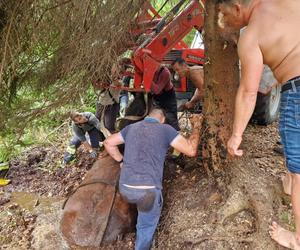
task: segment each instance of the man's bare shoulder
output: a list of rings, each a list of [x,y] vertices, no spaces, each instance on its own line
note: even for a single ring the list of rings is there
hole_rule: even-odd
[[[193,65],[195,66],[190,66],[190,69],[193,70],[203,70],[203,67],[199,65]]]
[[[195,74],[199,73],[203,73],[203,67],[198,65],[193,65],[195,66],[191,66],[189,67],[190,73],[197,73]]]
[[[243,49],[247,48],[252,45],[253,46],[255,46],[259,44],[259,38],[257,30],[254,25],[251,26],[249,25],[241,31],[240,36],[238,42],[238,49]]]

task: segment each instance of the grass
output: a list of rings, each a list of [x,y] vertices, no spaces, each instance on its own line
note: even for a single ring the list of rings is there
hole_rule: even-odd
[[[290,210],[286,210],[288,211],[283,211],[279,216],[279,218],[280,222],[286,225],[288,225],[290,230],[295,231],[296,228],[295,227],[294,219],[292,213],[292,211]]]

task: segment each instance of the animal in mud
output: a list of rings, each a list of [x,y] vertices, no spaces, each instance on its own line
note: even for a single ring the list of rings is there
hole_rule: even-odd
[[[112,243],[117,239],[122,237],[123,234],[133,231],[136,223],[136,207],[124,201],[118,192],[117,187],[120,169],[119,164],[108,155],[95,163],[80,186],[76,189],[65,203],[63,217],[61,221],[61,230],[64,237],[71,246],[100,246],[101,244]],[[136,93],[134,100],[127,109],[126,116],[130,118],[134,117],[136,119],[121,119],[117,127],[122,128],[141,119],[148,114],[148,108],[152,100],[145,97],[143,93]]]
[[[97,161],[93,166],[82,183],[73,193],[65,203],[63,217],[61,221],[61,230],[64,237],[70,246],[80,246],[84,247],[89,246],[98,247],[102,244],[112,243],[126,233],[133,231],[136,218],[136,209],[123,200],[119,194],[116,187],[118,181],[120,168],[118,163],[109,156],[107,156],[102,159]]]

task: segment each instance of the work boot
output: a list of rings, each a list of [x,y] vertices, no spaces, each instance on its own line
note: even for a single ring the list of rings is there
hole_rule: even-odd
[[[64,155],[63,160],[63,164],[67,164],[71,162],[71,161],[75,159],[76,148],[75,145],[69,145],[67,148],[67,150]]]

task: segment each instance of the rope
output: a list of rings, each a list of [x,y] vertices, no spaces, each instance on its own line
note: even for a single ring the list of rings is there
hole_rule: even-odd
[[[117,191],[117,186],[119,178],[119,173],[116,178],[116,181],[109,181],[105,179],[95,179],[88,182],[82,184],[77,187],[68,197],[63,204],[63,206],[62,208],[64,209],[67,202],[72,195],[80,188],[88,185],[97,184],[104,184],[108,185],[113,186],[115,187],[111,201],[109,205],[109,209],[107,215],[103,221],[105,222],[101,224],[106,226],[105,227],[104,230],[99,230],[98,236],[96,237],[95,242],[96,242],[98,246],[100,246],[103,240],[103,238],[107,229],[109,220],[111,218],[111,214],[115,200]],[[103,232],[102,234],[100,233]]]
[[[72,192],[67,198],[64,202],[62,208],[63,209],[64,209],[66,204],[70,198],[79,188],[90,185],[95,184],[104,184],[113,186],[117,187],[116,186],[118,182],[119,181],[113,182],[115,181],[110,181],[103,179],[95,179],[93,180],[92,180],[88,182],[80,184],[76,189],[72,191]]]
[[[117,191],[117,188],[115,184],[115,190],[113,194],[113,197],[112,197],[108,213],[108,217],[107,215],[104,221],[105,229],[104,229],[102,234],[101,235],[99,240],[97,241],[97,240],[96,238],[96,242],[98,242],[98,247],[99,246],[100,246],[103,240],[103,238],[106,232],[108,225],[108,223],[111,217],[111,214],[115,200]],[[119,178],[119,174],[117,177],[117,181]],[[115,182],[118,183],[118,182],[119,181]]]

